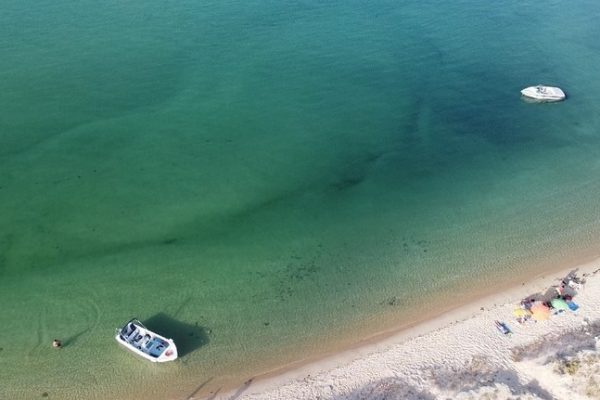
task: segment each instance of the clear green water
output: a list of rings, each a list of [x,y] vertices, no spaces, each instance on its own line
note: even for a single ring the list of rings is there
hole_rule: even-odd
[[[210,393],[273,368],[358,339],[353,327],[371,325],[360,335],[393,326],[419,310],[432,310],[443,293],[468,293],[470,281],[498,282],[520,273],[532,260],[575,256],[580,249],[597,249],[600,212],[600,84],[599,5],[595,2],[513,2],[345,1],[319,2],[312,0],[293,3],[245,1],[111,2],[3,1],[0,16],[0,227],[0,399],[57,398],[179,398]],[[114,328],[134,315],[176,338],[183,357],[170,365],[147,365],[119,348],[113,338]],[[520,88],[539,83],[562,86],[570,97],[565,103],[538,105],[519,100]],[[49,348],[55,336],[66,343],[60,352]]]

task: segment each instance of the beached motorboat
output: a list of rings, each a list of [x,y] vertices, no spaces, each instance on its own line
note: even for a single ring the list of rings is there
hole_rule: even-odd
[[[115,339],[123,346],[134,353],[152,362],[166,362],[175,360],[178,356],[177,349],[172,339],[168,339],[156,333],[151,331],[147,328],[138,320],[134,318],[129,321],[121,328],[117,328]]]
[[[564,100],[566,96],[564,92],[560,88],[556,87],[538,85],[525,88],[526,89],[521,90],[521,94],[527,98],[542,102],[552,102]]]

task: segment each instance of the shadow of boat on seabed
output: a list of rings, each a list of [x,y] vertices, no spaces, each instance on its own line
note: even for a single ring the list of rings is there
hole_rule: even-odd
[[[192,324],[176,320],[164,313],[159,313],[151,317],[142,321],[147,328],[167,338],[173,339],[177,347],[179,357],[182,357],[208,344],[209,340],[206,329],[198,324]]]

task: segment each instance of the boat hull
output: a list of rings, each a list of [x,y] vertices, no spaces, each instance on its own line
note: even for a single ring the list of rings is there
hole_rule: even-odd
[[[564,100],[566,97],[565,93],[560,88],[547,86],[537,85],[539,86],[534,86],[528,87],[522,90],[521,91],[522,96],[528,100],[535,102],[556,102]]]
[[[115,338],[119,344],[131,352],[151,362],[159,363],[173,361],[178,358],[177,349],[173,341],[147,329],[142,323],[135,319],[129,321],[121,328],[117,330]]]

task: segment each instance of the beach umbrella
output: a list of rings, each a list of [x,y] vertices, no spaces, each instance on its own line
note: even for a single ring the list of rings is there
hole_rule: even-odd
[[[526,317],[531,316],[531,312],[530,311],[519,307],[520,308],[515,308],[513,312],[513,315],[518,318],[522,318]]]
[[[552,307],[558,310],[565,310],[569,309],[569,307],[567,303],[562,299],[556,298],[557,299],[553,299],[551,302]]]
[[[550,313],[550,309],[545,305],[541,302],[537,302],[532,305],[531,309],[532,317],[536,320],[545,320],[549,318]]]

